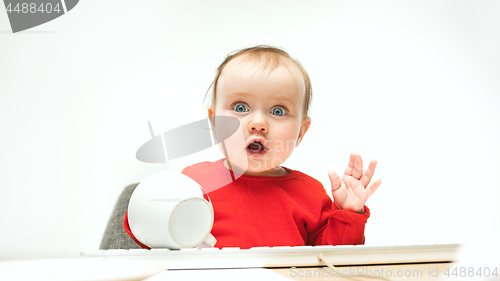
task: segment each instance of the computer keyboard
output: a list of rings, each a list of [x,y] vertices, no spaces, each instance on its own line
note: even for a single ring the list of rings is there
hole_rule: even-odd
[[[306,246],[284,247],[256,247],[248,249],[231,248],[189,248],[177,250],[161,249],[99,250],[82,252],[83,257],[103,257],[131,259],[145,259],[159,261],[168,269],[195,269],[220,268],[285,267],[324,266],[323,262],[318,259],[319,253],[330,263],[336,266],[372,265],[432,262],[450,262],[455,260],[460,244],[438,244],[434,245],[377,246],[358,245],[354,246]]]

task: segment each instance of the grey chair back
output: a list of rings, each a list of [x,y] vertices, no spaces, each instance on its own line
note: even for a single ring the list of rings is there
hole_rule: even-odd
[[[100,245],[100,249],[104,250],[111,249],[140,249],[140,246],[132,240],[128,234],[125,231],[123,227],[123,220],[128,208],[129,201],[131,196],[138,184],[139,183],[135,183],[128,186],[123,190],[116,203],[110,217],[102,239]]]

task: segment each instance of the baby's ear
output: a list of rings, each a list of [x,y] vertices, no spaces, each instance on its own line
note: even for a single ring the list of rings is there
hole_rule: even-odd
[[[311,124],[311,118],[309,117],[304,117],[303,121],[302,121],[299,133],[296,144],[296,148],[299,145],[305,134],[308,130]]]
[[[215,129],[215,109],[211,104],[208,108],[208,118],[211,125],[212,131],[212,135],[213,133],[214,138],[216,138]]]
[[[208,108],[208,117],[210,122],[213,128],[215,124],[214,120],[215,122],[214,116],[215,118],[215,109],[211,104]]]

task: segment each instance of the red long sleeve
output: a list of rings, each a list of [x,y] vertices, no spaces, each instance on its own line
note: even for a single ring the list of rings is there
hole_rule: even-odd
[[[217,240],[215,247],[233,247],[248,248],[260,246],[291,246],[314,245],[351,245],[364,243],[364,227],[370,213],[365,205],[365,215],[343,210],[338,210],[326,193],[321,183],[301,172],[287,169],[290,173],[284,176],[276,177],[260,177],[243,175],[233,181],[228,169],[223,166],[222,159],[216,162],[204,162],[185,168],[183,173],[199,183],[208,194],[213,205],[214,211],[214,224],[211,232]],[[146,246],[137,241],[130,230],[126,216],[124,222],[124,226],[130,236],[144,248]]]

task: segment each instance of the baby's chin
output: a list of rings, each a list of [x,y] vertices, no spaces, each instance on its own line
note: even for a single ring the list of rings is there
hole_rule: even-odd
[[[274,167],[264,168],[246,169],[248,170],[244,173],[247,175],[260,176],[274,176],[283,175],[284,170],[283,169],[281,166],[276,166]]]
[[[250,159],[246,171],[252,173],[268,173],[272,174],[278,171],[282,171],[281,163],[282,165],[283,161],[274,161],[274,163],[264,161],[260,162],[255,162]]]
[[[241,174],[255,174],[259,173],[264,174],[274,174],[278,172],[282,172],[284,170],[281,166],[283,162],[287,159],[289,155],[267,155],[263,157],[252,157],[245,154],[240,152],[236,153],[228,151],[230,156],[233,155],[233,157],[225,157],[229,160],[232,170]]]
[[[267,173],[271,174],[277,171],[282,169],[280,165],[275,166],[265,165],[261,163],[243,160],[240,161],[232,159],[234,160],[229,162],[230,163],[232,170],[241,174],[254,174]]]

